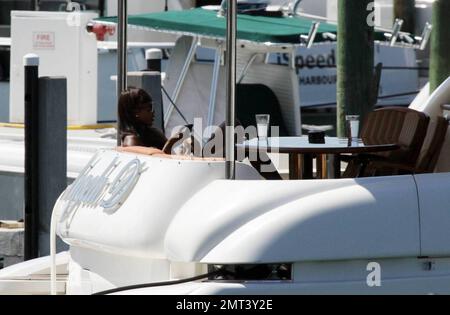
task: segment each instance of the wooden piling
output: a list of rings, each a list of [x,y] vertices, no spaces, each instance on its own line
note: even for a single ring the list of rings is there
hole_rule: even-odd
[[[371,110],[373,105],[371,99],[373,83],[372,82],[374,62],[374,8],[372,0],[339,0],[338,5],[337,75],[337,132],[338,136],[345,136],[345,115],[360,115],[361,120]]]
[[[431,37],[430,68],[430,93],[434,91],[438,86],[450,76],[450,0],[436,0],[433,5],[433,14],[432,19],[433,29]]]

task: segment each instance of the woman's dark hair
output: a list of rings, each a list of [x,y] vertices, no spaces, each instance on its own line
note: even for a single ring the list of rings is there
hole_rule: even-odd
[[[122,93],[119,99],[118,105],[120,128],[121,135],[122,141],[126,135],[134,134],[140,136],[143,130],[142,131],[143,126],[140,122],[136,120],[135,114],[139,109],[142,104],[152,104],[152,99],[150,95],[144,90],[139,88],[129,87],[126,91]]]

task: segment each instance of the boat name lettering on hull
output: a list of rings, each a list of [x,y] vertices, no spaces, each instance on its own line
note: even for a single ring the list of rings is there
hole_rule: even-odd
[[[62,199],[63,200],[74,206],[79,206],[95,208],[99,206],[108,210],[114,209],[121,205],[126,199],[133,188],[136,184],[142,169],[142,165],[139,159],[135,158],[119,169],[121,163],[116,156],[99,175],[91,175],[93,167],[89,167],[82,172],[72,185],[68,188]],[[114,172],[116,174],[112,179],[111,176]]]

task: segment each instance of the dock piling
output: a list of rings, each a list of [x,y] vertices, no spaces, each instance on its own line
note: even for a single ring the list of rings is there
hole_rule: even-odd
[[[450,1],[446,0],[438,0],[433,3],[432,23],[433,27],[431,38],[430,67],[430,93],[431,93],[450,76],[450,5]]]
[[[161,67],[162,53],[161,49],[156,48],[146,49],[145,56],[147,64],[147,71],[154,71],[161,72]]]
[[[55,78],[45,77],[39,78],[38,74],[39,62],[39,56],[32,54],[24,56],[25,78],[25,175],[25,222],[24,259],[28,260],[49,254],[49,242],[50,220],[54,204],[67,185],[67,84],[65,78]]]
[[[338,29],[337,52],[337,134],[342,137],[345,136],[345,115],[360,115],[361,119],[372,109],[371,98],[373,84],[372,80],[373,76],[374,60],[374,22],[371,18],[374,13],[374,4],[373,0],[339,0],[338,5]]]
[[[38,171],[38,159],[39,137],[37,136],[39,127],[37,117],[38,117],[39,85],[38,73],[39,65],[39,57],[34,54],[29,54],[24,56],[25,86],[25,93],[24,97],[25,101],[25,128],[24,132],[25,140],[25,151],[24,194],[24,221],[25,225],[24,244],[24,260],[29,260],[38,257],[38,221],[39,215],[38,198],[39,194]]]
[[[39,157],[38,172],[39,176],[38,180],[39,190],[38,202],[39,212],[39,256],[49,255],[50,251],[50,226],[52,211],[55,204],[58,198],[66,188],[67,184],[67,82],[66,78],[60,77],[41,77],[39,80],[39,125],[37,137],[39,138]],[[66,245],[61,242],[56,245],[58,250],[66,249]]]

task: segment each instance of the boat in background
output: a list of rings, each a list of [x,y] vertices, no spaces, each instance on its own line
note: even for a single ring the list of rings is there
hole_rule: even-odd
[[[375,63],[383,62],[383,69],[380,84],[378,105],[382,106],[391,105],[400,105],[407,106],[414,98],[427,79],[423,77],[427,66],[427,59],[422,50],[413,49],[407,45],[400,47],[390,47],[381,41],[375,44]],[[298,77],[298,86],[301,96],[300,105],[305,111],[333,109],[336,102],[336,46],[332,34],[327,39],[328,43],[313,46],[308,49],[304,47],[297,47],[295,65]],[[116,120],[115,108],[111,105],[116,104],[115,82],[111,81],[111,76],[115,75],[116,36],[106,34],[104,42],[98,42],[98,74],[97,121],[92,123],[112,122]],[[143,31],[142,26],[130,24],[129,33],[129,71],[142,70],[145,64],[144,50],[151,47],[160,47],[167,51],[166,56],[170,55],[170,48],[178,37],[172,33],[166,32]],[[9,59],[10,39],[6,38],[0,40],[0,67],[4,68],[3,80],[0,74],[0,122],[18,122],[10,118],[9,111],[9,76],[10,70]],[[335,23],[336,0],[320,1],[303,0],[299,1],[297,11],[299,15],[313,21],[323,21],[329,23]],[[385,1],[377,0],[375,4],[376,13],[376,23],[387,33],[391,33],[392,15],[392,9]],[[164,10],[164,1],[157,1],[145,2],[133,1],[129,6],[130,14],[141,12],[155,12]],[[420,33],[430,19],[430,6],[421,2],[417,4],[417,16],[418,20],[416,33]],[[296,1],[292,1],[285,7],[286,1],[258,1],[265,4],[273,10],[280,10],[284,8],[288,15]],[[198,48],[195,56],[196,60],[214,62],[215,50]],[[272,53],[268,59],[270,63],[286,65],[289,58],[284,53]],[[170,1],[169,9],[185,9],[191,7],[188,2]],[[116,14],[116,7],[108,1],[104,13],[111,15]],[[240,1],[244,4],[252,1]],[[396,44],[401,44],[401,38]]]
[[[284,12],[278,17],[265,17],[264,13],[248,15],[242,14],[239,33],[241,44],[238,54],[238,83],[245,85],[258,81],[273,90],[280,103],[281,112],[289,135],[301,134],[301,127],[298,110],[302,107],[333,107],[336,97],[336,24],[324,22],[319,23],[311,18]],[[191,124],[194,117],[201,117],[207,125],[218,124],[224,120],[224,67],[219,58],[224,49],[221,43],[224,32],[224,24],[215,18],[217,7],[208,7],[185,11],[153,13],[130,16],[128,22],[133,27],[148,31],[178,35],[171,61],[168,65],[164,86],[175,103],[180,103],[179,108]],[[379,105],[409,104],[419,89],[419,72],[417,68],[415,50],[426,46],[430,29],[427,25],[423,37],[416,37],[403,33],[395,33],[396,41],[390,41],[390,35],[383,29],[376,29],[375,35],[376,41],[377,61],[385,62],[387,70],[381,85],[381,96]],[[185,123],[181,115],[173,110],[170,99],[164,98],[166,128],[171,131],[174,126]],[[114,24],[115,18],[101,18],[95,22],[106,25]],[[383,97],[387,94],[399,92],[391,99]],[[277,28],[270,28],[271,24],[277,24]],[[407,43],[405,38],[413,40]]]

